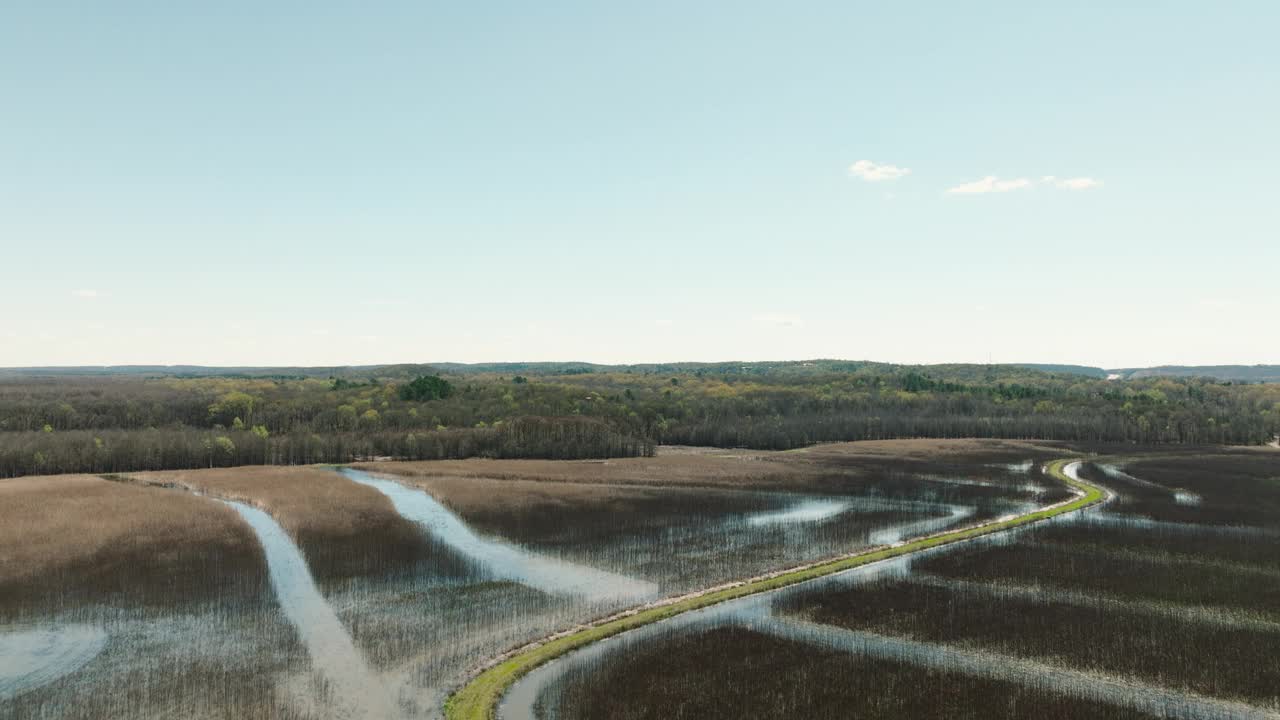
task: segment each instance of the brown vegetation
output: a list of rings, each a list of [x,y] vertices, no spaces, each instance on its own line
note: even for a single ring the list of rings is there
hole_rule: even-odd
[[[386,496],[372,488],[351,481],[332,469],[321,467],[250,466],[246,467],[137,473],[129,476],[139,482],[175,485],[214,496],[254,505],[268,511],[299,545],[315,578],[320,582],[338,581],[357,576],[410,570],[428,562],[437,570],[459,568],[459,562],[447,549],[434,543],[417,525],[401,517]]]
[[[1067,697],[1047,689],[868,658],[769,637],[747,629],[727,627],[673,635],[626,652],[611,653],[595,667],[575,671],[539,698],[540,709],[570,720],[639,720],[651,718],[944,718],[951,720],[986,718],[1077,718],[1138,719],[1152,716],[1100,703]]]
[[[1045,459],[1062,456],[1064,444],[1056,442],[988,439],[977,438],[945,439],[919,439],[880,440],[816,445],[803,451],[803,455],[817,459],[828,457],[855,457],[909,459],[971,463],[1015,463],[1027,459]]]
[[[662,453],[655,457],[623,458],[600,461],[512,460],[471,459],[416,462],[381,462],[356,464],[357,468],[417,478],[428,477],[480,478],[508,480],[555,481],[571,483],[617,484],[707,487],[711,486],[772,487],[796,480],[804,471],[794,463],[785,463],[785,453],[749,451],[720,451],[706,454],[682,453]]]
[[[804,592],[779,601],[773,609],[823,624],[932,643],[1014,655],[1216,697],[1240,699],[1272,707],[1280,697],[1280,668],[1273,660],[1280,652],[1280,633],[1204,623],[1171,623],[1167,617],[1141,609],[1124,610],[1111,606],[1058,603],[1051,591],[1037,598],[1007,591],[1000,585],[979,589],[920,583],[912,580],[885,580],[853,588]],[[1061,563],[1054,569],[1065,570],[1072,567]],[[1134,565],[1131,571],[1138,575],[1143,569]]]
[[[225,505],[175,490],[149,489],[82,475],[31,477],[0,481],[0,588],[0,606],[9,612],[37,606],[46,611],[90,599],[100,603],[118,600],[162,604],[238,594],[255,595],[264,587],[265,568],[261,550],[251,530]]]
[[[925,463],[931,449],[915,441],[856,443],[795,452],[729,451],[687,447],[665,448],[656,457],[617,459],[605,462],[471,459],[455,461],[363,463],[361,469],[399,475],[403,483],[420,487],[465,519],[475,529],[585,564],[607,567],[681,590],[848,552],[871,542],[875,533],[901,524],[943,517],[948,503],[974,508],[974,520],[1011,513],[1017,506],[1058,490],[1049,479],[1029,479],[1001,468],[977,465]],[[782,510],[815,497],[846,503],[851,511],[793,527],[748,525],[748,515]],[[927,441],[951,458],[981,457],[1013,463],[1028,460],[1036,451],[1022,443],[963,441]],[[992,482],[948,482],[949,478],[969,479],[976,474],[992,477]],[[946,473],[943,480],[919,477],[917,470]],[[1051,489],[1037,493],[1019,487],[1038,484]]]
[[[1062,455],[1063,448],[1050,443],[973,439],[926,440],[922,439],[831,443],[793,451],[726,450],[709,448],[661,447],[655,457],[623,458],[599,461],[511,460],[472,459],[413,462],[373,462],[354,465],[362,469],[416,478],[479,478],[580,483],[799,490],[846,488],[851,479],[870,477],[892,466],[903,471],[929,471],[943,465],[950,467],[964,466],[965,473],[981,469],[981,463],[1014,463],[1030,459],[1040,460]]]

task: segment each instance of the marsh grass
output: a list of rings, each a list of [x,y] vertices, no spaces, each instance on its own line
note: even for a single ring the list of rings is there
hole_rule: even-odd
[[[271,602],[235,602],[180,606],[170,609],[90,605],[57,615],[41,617],[42,623],[85,622],[104,628],[111,637],[105,650],[80,671],[0,703],[0,717],[93,720],[104,718],[226,718],[303,720],[307,716],[277,690],[282,677],[307,673],[308,662],[292,631]]]
[[[668,592],[686,591],[745,576],[834,556],[876,544],[876,538],[896,529],[950,516],[952,506],[964,506],[963,521],[972,522],[1014,512],[1029,505],[1028,495],[1011,487],[939,484],[899,473],[856,486],[865,495],[819,495],[745,488],[737,491],[721,487],[679,487],[466,477],[405,476],[402,481],[424,489],[481,532],[508,539],[537,552],[655,582]],[[807,521],[753,524],[751,518],[816,500],[833,503],[844,509],[830,517]]]
[[[1075,523],[1037,529],[1033,536],[1035,542],[1058,546],[1066,545],[1081,552],[1092,550],[1104,554],[1124,553],[1141,555],[1150,558],[1165,558],[1172,562],[1181,560],[1275,570],[1280,570],[1280,534],[1273,536],[1215,532],[1211,526],[1199,532],[1168,529],[1164,526],[1146,527],[1138,525],[1106,525],[1095,523],[1086,517]]]
[[[48,583],[0,583],[0,588],[45,589],[32,595],[23,621],[86,621],[110,630],[109,648],[81,672],[20,697],[19,711],[35,717],[301,717],[323,714],[331,689],[316,683],[297,636],[276,608],[256,539],[231,510],[215,500],[163,487],[171,485],[255,505],[269,512],[297,542],[322,592],[371,664],[395,690],[407,718],[437,714],[446,693],[484,658],[618,609],[498,581],[398,515],[384,495],[325,468],[245,468],[132,474],[120,483],[82,477],[46,498],[44,485],[14,485],[13,498],[54,509],[36,521],[43,528]],[[971,504],[981,518],[1007,514],[1037,495],[1018,487],[1027,477],[987,466],[965,476],[962,464],[881,459],[861,466],[805,457],[805,453],[745,453],[716,451],[600,463],[515,461],[402,464],[405,480],[423,484],[478,528],[535,551],[629,574],[657,577],[667,590],[696,588],[865,547],[871,530],[941,515],[944,503]],[[810,498],[833,496],[846,499],[873,498],[876,503],[811,525],[752,525],[743,519]],[[480,466],[514,473],[505,479],[483,479],[442,468]],[[918,470],[982,480],[977,483],[947,483],[911,477]],[[1019,461],[1030,456],[1020,444],[1017,449],[983,456],[983,460]],[[86,527],[103,542],[86,542],[75,536]],[[20,535],[2,536],[8,549]],[[6,612],[22,606],[4,602]]]
[[[1118,543],[1126,534],[1114,533],[1116,545],[1100,545],[1088,526],[1066,526],[1033,531],[1016,544],[959,550],[951,554],[923,559],[914,568],[920,572],[954,578],[1089,591],[1163,602],[1237,609],[1280,620],[1280,572],[1265,567],[1214,564],[1213,556],[1205,554],[1213,548],[1232,545],[1210,535],[1198,538],[1206,546],[1194,555],[1165,554],[1149,545],[1126,548]],[[1265,551],[1253,546],[1248,556]],[[1269,547],[1280,548],[1274,540]]]
[[[247,601],[256,600],[266,588],[265,560],[254,536],[228,507],[178,491],[135,487],[85,475],[18,478],[0,481],[0,599],[0,620],[32,613],[47,614],[77,607],[83,603],[132,604],[164,608],[214,597]]]
[[[1002,718],[1053,719],[1096,718],[1110,720],[1149,718],[1154,716],[1058,694],[1048,687],[1035,687],[863,657],[768,636],[740,627],[720,627],[665,636],[627,653],[608,653],[598,665],[576,670],[545,690],[539,700],[540,717],[562,720],[655,720],[671,718],[886,718],[955,719]]]
[[[530,681],[538,677],[543,665],[580,650],[588,654],[601,647],[598,643],[633,630],[641,631],[664,621],[679,622],[699,611],[715,607],[728,608],[747,598],[798,586],[824,578],[838,578],[841,573],[927,551],[936,551],[944,546],[990,536],[994,533],[1024,527],[1031,523],[1046,521],[1089,507],[1106,499],[1107,495],[1099,488],[1077,480],[1067,473],[1068,460],[1050,462],[1050,474],[1079,491],[1079,496],[1069,502],[980,525],[951,530],[890,547],[884,547],[724,586],[605,619],[515,651],[487,666],[449,697],[445,710],[447,717],[461,719],[492,718],[504,693],[531,673]]]
[[[601,484],[651,485],[665,487],[776,487],[780,485],[803,487],[818,476],[786,453],[766,451],[726,451],[704,453],[662,452],[654,457],[572,461],[468,459],[421,462],[378,462],[353,464],[356,469],[415,477],[487,478],[491,479],[549,481]]]
[[[754,514],[778,511],[816,497],[803,482],[797,487],[758,482],[661,485],[623,481],[646,459],[622,463],[626,472],[609,476],[615,482],[591,481],[589,471],[616,463],[479,462],[439,463],[448,466],[482,466],[490,473],[498,465],[539,473],[537,478],[439,474],[435,463],[426,472],[417,464],[375,465],[398,471],[401,484],[426,491],[480,533],[519,545],[526,551],[655,582],[670,594],[865,548],[871,531],[949,515],[938,503],[910,500],[912,479],[905,475],[892,479],[892,492],[873,494],[871,498],[840,495],[832,498],[852,503],[849,511],[816,523],[751,524]],[[474,575],[451,578],[392,578],[351,583],[328,596],[370,661],[411,688],[415,698],[439,698],[460,683],[480,660],[567,627],[623,609],[620,604],[594,604],[579,598],[550,596],[513,583],[494,582],[478,567]],[[1024,503],[1026,496],[992,487],[940,485],[915,479],[915,487],[936,497],[976,499],[993,514]],[[734,467],[759,461],[733,458]]]
[[[860,482],[896,469],[904,474],[953,473],[964,475],[1002,472],[988,465],[1015,464],[1028,460],[1041,461],[1065,454],[1055,443],[968,439],[945,440],[897,440],[823,444],[791,451],[737,450],[708,448],[660,447],[655,457],[571,461],[466,459],[419,462],[385,462],[355,463],[357,469],[415,477],[478,478],[678,487],[722,487],[803,492],[856,491]]]
[[[463,576],[471,572],[464,560],[423,533],[416,525],[399,516],[387,498],[373,489],[352,482],[327,467],[247,467],[138,473],[128,476],[143,482],[172,484],[221,498],[241,501],[265,510],[291,535],[306,559],[313,577],[322,588],[330,589],[359,578],[399,574],[412,576],[419,574]]]
[[[1216,454],[1173,458],[1148,457],[1128,464],[1126,469],[1133,475],[1168,488],[1168,494],[1160,499],[1146,498],[1139,511],[1146,516],[1159,520],[1280,528],[1280,454],[1262,452],[1240,453],[1221,452]],[[1189,505],[1178,502],[1177,491],[1187,491],[1199,497],[1199,504]]]
[[[288,718],[301,717],[275,691],[278,675],[305,671],[305,660],[291,628],[281,619],[267,582],[264,555],[251,530],[226,505],[179,490],[146,487],[88,476],[56,476],[0,481],[0,629],[85,624],[104,630],[109,640],[101,653],[76,672],[0,702],[0,717],[31,718],[197,717]]]
[[[1017,593],[1000,594],[999,587],[982,591],[901,580],[872,583],[854,590],[793,595],[775,604],[774,611],[829,625],[919,641],[1024,657],[1222,698],[1240,699],[1272,707],[1280,700],[1280,668],[1273,659],[1280,656],[1280,633],[1201,624],[1180,623],[1177,633],[1169,632],[1169,619],[1109,606],[1055,603],[1051,591],[1036,599]],[[1230,652],[1211,652],[1209,648],[1230,648]]]

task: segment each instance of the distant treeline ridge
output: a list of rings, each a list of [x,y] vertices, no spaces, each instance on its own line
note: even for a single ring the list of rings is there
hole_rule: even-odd
[[[698,365],[681,372],[641,371],[601,372],[588,368],[538,367],[521,374],[341,374],[334,377],[194,377],[111,375],[6,378],[0,381],[0,476],[63,472],[100,472],[263,463],[345,462],[371,456],[423,459],[473,457],[599,458],[650,454],[657,443],[787,450],[816,442],[909,437],[980,437],[1050,439],[1086,442],[1261,444],[1280,434],[1280,385],[1223,383],[1205,379],[1167,378],[1116,381],[1009,366],[964,365],[920,367],[819,361],[802,363]]]

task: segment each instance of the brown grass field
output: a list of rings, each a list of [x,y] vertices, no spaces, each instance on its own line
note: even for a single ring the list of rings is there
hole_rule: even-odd
[[[986,439],[902,439],[820,444],[795,452],[816,459],[831,457],[860,457],[870,459],[908,459],[965,463],[1010,463],[1032,458],[1040,459],[1062,456],[1065,447],[1062,442]]]
[[[605,460],[504,460],[480,459],[402,462],[392,461],[355,464],[356,468],[417,478],[440,477],[543,481],[578,483],[707,487],[721,486],[744,487],[771,487],[802,479],[803,470],[793,463],[786,463],[782,453],[750,451],[718,451],[702,453],[682,452],[665,452],[650,458],[624,458]]]
[[[453,510],[470,520],[491,514],[498,515],[552,512],[570,508],[587,512],[611,510],[626,511],[660,496],[674,500],[698,492],[697,488],[664,488],[639,485],[539,480],[501,480],[483,477],[431,476],[401,477],[402,482],[422,488],[445,503]]]
[[[257,594],[265,581],[265,564],[256,538],[233,510],[217,502],[175,490],[144,488],[83,475],[20,478],[0,481],[0,569],[0,607],[7,612],[36,607],[46,610],[89,599],[101,602],[125,599],[137,602],[166,604],[179,600],[196,600],[229,593]]]
[[[1030,459],[1041,460],[1059,456],[1066,450],[1058,444],[1036,442],[969,439],[949,440],[895,440],[824,444],[793,451],[724,450],[707,448],[661,447],[656,457],[566,461],[546,460],[503,460],[479,459],[403,462],[393,461],[358,463],[353,467],[414,478],[476,478],[583,483],[693,487],[729,487],[741,489],[821,490],[881,471],[888,465],[907,471],[927,471],[937,464],[968,465],[986,463],[1014,463]],[[833,475],[840,475],[840,482],[833,481]]]
[[[128,476],[138,486],[82,475],[31,477],[0,481],[0,547],[11,549],[0,558],[0,597],[8,609],[64,589],[66,599],[82,594],[104,597],[121,594],[201,597],[218,588],[257,593],[263,581],[263,559],[255,538],[232,510],[213,500],[176,490],[141,485],[170,485],[255,505],[269,511],[297,541],[321,582],[432,563],[435,568],[460,568],[459,561],[396,512],[385,496],[325,468],[274,466],[134,473]],[[913,471],[936,463],[1012,462],[1061,454],[1062,448],[1046,443],[976,440],[898,440],[818,445],[801,451],[782,452],[666,447],[655,457],[593,461],[483,460],[361,463],[359,468],[398,475],[424,488],[479,525],[507,526],[510,515],[537,515],[539,509],[618,511],[643,507],[671,488],[705,488],[816,491],[846,488],[889,467]]]
[[[331,469],[318,467],[251,466],[245,467],[135,473],[128,477],[144,483],[172,484],[225,499],[236,500],[265,509],[296,540],[318,582],[338,581],[357,576],[410,570],[422,562],[452,569],[462,567],[448,550],[433,543],[417,525],[400,517],[387,497],[372,488],[351,481]]]

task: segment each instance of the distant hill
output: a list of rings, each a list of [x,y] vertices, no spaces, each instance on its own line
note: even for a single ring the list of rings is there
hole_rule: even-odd
[[[326,366],[308,367],[283,367],[229,366],[223,367],[188,365],[117,365],[113,366],[59,366],[0,368],[0,378],[29,377],[74,377],[97,376],[271,378],[282,379],[324,378],[335,377],[367,377],[373,375],[381,377],[410,377],[437,372],[431,366],[419,365]]]
[[[728,362],[685,362],[621,365],[608,365],[583,362],[516,362],[401,364],[305,367],[221,367],[186,365],[75,366],[0,368],[0,378],[111,376],[263,378],[280,379],[331,378],[376,378],[397,380],[438,373],[453,375],[538,376],[577,375],[597,373],[632,373],[648,375],[684,374],[786,378],[855,373],[875,373],[884,374],[922,372],[947,380],[967,382],[996,379],[1015,382],[1019,375],[1041,373],[1076,375],[1096,379],[1138,379],[1160,377],[1205,377],[1222,381],[1280,383],[1280,365],[1174,366],[1113,369],[1068,364],[1020,363],[994,365],[966,364],[902,365],[864,361],[815,359],[802,361]]]
[[[1046,372],[1061,374],[1074,374],[1097,378],[1106,378],[1110,373],[1105,369],[1097,367],[1063,364],[1054,364],[1022,363],[1014,366]]]
[[[1226,381],[1261,382],[1271,383],[1280,382],[1280,365],[1224,365],[1222,366],[1162,366],[1147,368],[1112,369],[1108,372],[1118,375],[1123,379],[1136,379],[1156,377],[1206,377]]]

